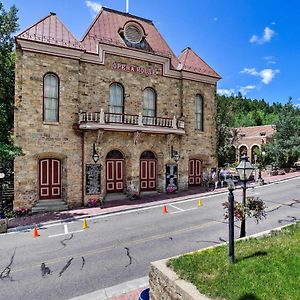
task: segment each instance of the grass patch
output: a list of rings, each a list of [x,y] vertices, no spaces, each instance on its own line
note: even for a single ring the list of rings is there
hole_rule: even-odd
[[[235,248],[236,264],[230,264],[228,260],[228,246],[222,246],[215,248],[184,255],[176,259],[172,259],[168,262],[168,266],[174,270],[180,277],[194,284],[201,293],[213,298],[232,300],[300,300],[300,222],[285,228],[279,232],[275,232],[270,236],[261,238],[235,242]]]

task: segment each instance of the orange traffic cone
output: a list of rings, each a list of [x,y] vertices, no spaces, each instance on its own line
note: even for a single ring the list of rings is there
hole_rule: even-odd
[[[33,235],[34,239],[35,237],[39,237],[39,235],[37,227],[34,227]]]
[[[163,214],[169,213],[168,212],[166,205],[164,205],[163,208]]]
[[[86,219],[84,219],[83,223],[83,227],[81,228],[86,229],[88,228],[88,225]]]

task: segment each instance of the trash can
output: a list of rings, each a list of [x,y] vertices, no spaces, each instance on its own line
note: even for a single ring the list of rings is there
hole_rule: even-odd
[[[140,293],[139,300],[147,300],[151,299],[149,297],[149,293],[150,289],[148,288],[145,289]]]

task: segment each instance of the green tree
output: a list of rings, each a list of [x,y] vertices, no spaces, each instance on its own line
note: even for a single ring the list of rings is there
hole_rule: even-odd
[[[217,111],[217,147],[218,165],[223,166],[227,163],[233,163],[235,160],[235,150],[233,146],[236,136],[236,132],[233,128],[234,121],[232,108],[227,106],[227,98],[224,96],[218,96]]]
[[[0,1],[0,160],[8,167],[12,168],[13,158],[22,153],[20,148],[14,146],[13,139],[13,127],[14,97],[14,81],[15,67],[14,38],[13,34],[18,28],[17,20],[18,20],[16,7],[12,6],[9,11],[5,11],[2,3]]]
[[[277,167],[286,168],[290,167],[299,159],[300,155],[300,121],[299,116],[300,110],[294,107],[292,103],[292,99],[290,97],[287,104],[283,106],[279,114],[279,120],[275,123],[276,127],[276,131],[274,135],[274,141],[266,146],[268,160],[273,161]]]

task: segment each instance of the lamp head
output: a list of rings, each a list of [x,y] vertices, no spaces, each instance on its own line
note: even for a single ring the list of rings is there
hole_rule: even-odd
[[[242,181],[247,181],[249,178],[254,169],[254,168],[248,160],[248,157],[245,155],[244,154],[241,158],[240,164],[236,167],[236,171],[238,172],[239,176]]]
[[[229,191],[231,192],[235,189],[235,185],[232,179],[230,178],[229,177],[226,181],[227,185]]]

